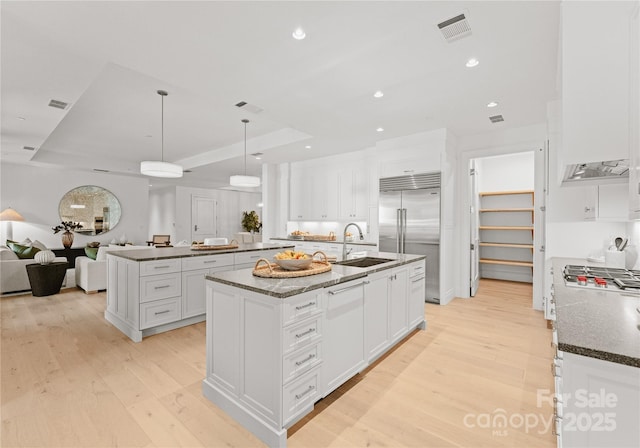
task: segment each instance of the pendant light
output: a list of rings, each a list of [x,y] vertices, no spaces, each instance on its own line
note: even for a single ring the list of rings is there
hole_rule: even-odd
[[[169,93],[163,90],[158,90],[157,93],[161,96],[162,102],[162,106],[161,120],[162,124],[161,133],[161,161],[142,161],[140,165],[140,170],[141,174],[154,177],[171,178],[179,178],[183,176],[183,170],[182,166],[164,161],[164,98]]]
[[[259,187],[261,182],[259,177],[253,176],[247,176],[246,171],[246,153],[247,155],[246,146],[247,139],[246,134],[246,127],[250,120],[245,119],[241,120],[244,125],[244,175],[234,175],[230,176],[230,185],[237,187]]]

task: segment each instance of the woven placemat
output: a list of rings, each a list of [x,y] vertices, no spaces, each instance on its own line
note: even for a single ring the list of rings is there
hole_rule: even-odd
[[[313,261],[308,268],[294,271],[286,270],[264,258],[262,258],[257,261],[252,274],[255,276],[266,278],[291,278],[309,276],[331,271],[332,267],[330,263],[327,260],[326,254],[321,251],[317,251],[312,255],[320,254],[324,256],[324,261],[316,260]]]

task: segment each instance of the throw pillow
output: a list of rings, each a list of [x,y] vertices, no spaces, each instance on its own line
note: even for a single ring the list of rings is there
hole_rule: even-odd
[[[97,255],[98,251],[99,248],[95,247],[85,247],[84,250],[87,257],[93,260],[96,260]]]
[[[12,250],[5,246],[0,246],[0,260],[4,261],[11,260],[18,260],[19,258],[15,252],[14,254],[13,250]]]
[[[43,243],[38,240],[36,240],[31,243],[31,246],[35,247],[41,250],[41,251],[46,250],[47,250],[47,247]]]
[[[37,247],[27,246],[13,242],[7,240],[7,244],[12,251],[21,259],[33,259],[36,253],[40,251]]]

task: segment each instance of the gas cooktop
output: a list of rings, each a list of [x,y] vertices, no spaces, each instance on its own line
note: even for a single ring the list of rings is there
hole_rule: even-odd
[[[618,268],[598,267],[574,265],[566,265],[564,269],[563,274],[566,286],[593,289],[607,289],[613,291],[625,291],[640,294],[640,271],[636,270],[630,270]]]

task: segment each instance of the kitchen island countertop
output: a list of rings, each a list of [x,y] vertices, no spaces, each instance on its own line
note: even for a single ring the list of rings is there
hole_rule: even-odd
[[[553,261],[553,275],[554,295],[556,303],[556,327],[558,334],[558,348],[563,351],[640,368],[640,299],[640,295],[614,291],[605,291],[568,287],[564,285],[563,270],[566,264],[603,267],[602,263],[591,263],[581,259],[555,257]]]
[[[366,276],[372,273],[393,268],[427,258],[423,255],[413,255],[371,251],[367,251],[365,256],[390,259],[391,261],[365,268],[338,265],[334,264],[329,272],[304,277],[290,278],[265,278],[254,276],[252,268],[216,273],[206,276],[207,280],[225,284],[278,298],[286,298],[312,290],[331,286]]]
[[[192,257],[199,256],[255,251],[277,249],[290,249],[294,247],[294,244],[284,243],[251,243],[239,244],[237,249],[207,250],[192,250],[190,246],[178,247],[155,248],[151,247],[148,249],[134,249],[129,251],[125,250],[111,252],[109,254],[135,261],[146,261],[176,258]]]

